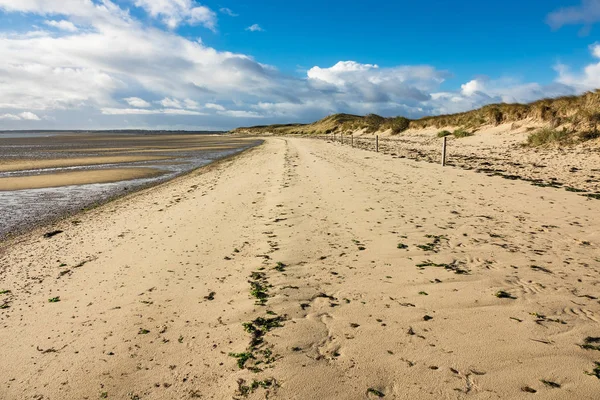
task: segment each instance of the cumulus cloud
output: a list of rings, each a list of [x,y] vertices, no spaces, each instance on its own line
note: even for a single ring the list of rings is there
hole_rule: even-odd
[[[485,85],[482,79],[474,79],[462,85],[461,86],[461,93],[465,96],[471,96],[479,92],[480,93],[484,91]]]
[[[135,0],[135,6],[142,8],[151,16],[155,18],[160,18],[169,28],[174,29],[184,22],[193,25],[202,25],[212,30],[216,30],[217,18],[216,13],[206,6],[198,5],[192,0]]]
[[[246,28],[247,31],[256,32],[262,32],[265,30],[258,24],[254,24]]]
[[[65,31],[72,32],[77,32],[78,28],[72,22],[64,20],[58,21],[50,20],[46,20],[44,23],[49,26]]]
[[[151,106],[151,104],[144,100],[140,98],[136,97],[130,97],[124,99],[130,106],[138,108],[147,108]]]
[[[359,103],[372,105],[377,104],[396,104],[413,105],[430,99],[430,91],[440,85],[447,78],[448,73],[429,66],[407,66],[388,68],[381,68],[377,65],[369,64],[362,64],[352,61],[339,62],[330,68],[313,67],[307,73],[309,85],[316,90],[327,93],[337,100],[350,104]]]
[[[192,10],[202,6],[189,0],[130,0],[146,10],[149,16],[164,21],[167,26],[146,24],[112,1],[67,0],[60,2],[37,0],[0,0],[0,11],[34,14],[44,19],[71,22],[79,30],[60,35],[35,29],[29,32],[0,32],[0,117],[3,126],[26,127],[27,121],[36,121],[37,114],[44,115],[44,123],[57,128],[88,128],[91,119],[99,127],[125,127],[133,121],[139,126],[150,121],[159,121],[163,125],[181,126],[181,121],[197,126],[229,128],[262,119],[268,122],[311,121],[336,112],[360,114],[375,113],[387,116],[402,115],[409,117],[463,111],[494,102],[532,101],[544,97],[576,93],[600,86],[600,59],[579,71],[558,65],[556,81],[548,85],[514,80],[477,77],[452,90],[439,88],[446,86],[451,73],[428,65],[405,65],[386,67],[354,61],[341,61],[331,66],[314,66],[301,75],[288,75],[247,55],[218,50],[205,45],[201,40],[182,37],[169,28],[195,20],[199,23],[209,12]],[[600,46],[596,44],[589,49],[593,57],[600,58]]]
[[[582,0],[580,5],[576,6],[562,8],[552,12],[547,16],[546,21],[553,29],[558,29],[566,25],[577,24],[581,24],[589,26],[599,21],[600,21],[600,0]]]
[[[568,66],[559,63],[555,68],[558,73],[557,82],[573,87],[580,91],[592,90],[600,88],[600,61],[595,61],[597,62],[586,65],[581,72],[572,72]],[[590,47],[590,52],[593,57],[597,59],[600,58],[600,44],[596,43]]]

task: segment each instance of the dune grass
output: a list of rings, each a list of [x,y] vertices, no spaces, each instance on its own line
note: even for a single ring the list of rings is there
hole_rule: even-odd
[[[530,134],[527,139],[527,145],[531,147],[536,147],[557,143],[563,144],[571,140],[571,135],[565,130],[557,130],[548,128],[544,128]]]

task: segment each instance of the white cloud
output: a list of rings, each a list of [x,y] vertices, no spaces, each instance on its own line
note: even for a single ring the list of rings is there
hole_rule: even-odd
[[[77,32],[78,28],[72,22],[64,20],[58,21],[50,20],[46,20],[44,23],[49,26],[65,31],[72,32]]]
[[[155,18],[159,18],[171,29],[175,29],[183,22],[193,25],[202,25],[209,29],[216,30],[217,18],[216,13],[209,8],[201,5],[196,6],[194,0],[135,0],[135,6],[142,8],[151,16]]]
[[[39,121],[40,119],[37,115],[31,112],[24,112],[20,114],[19,113],[19,117],[24,120]]]
[[[600,58],[600,44],[596,43],[591,46],[590,47],[591,52],[594,57],[596,58]]]
[[[151,104],[144,100],[140,98],[136,97],[128,97],[130,98],[125,98],[124,101],[128,103],[131,106],[138,108],[147,108],[151,106]]]
[[[189,99],[185,99],[184,98],[183,103],[186,109],[196,109],[200,108],[200,107],[199,103],[193,100]]]
[[[11,114],[0,114],[0,120],[10,120],[17,121],[22,119],[17,115]]]
[[[265,30],[258,24],[254,24],[246,28],[247,31],[256,32],[262,32]]]
[[[183,106],[179,100],[171,98],[165,98],[159,102],[163,107],[174,108],[183,108]]]
[[[37,115],[31,112],[23,112],[19,114],[4,114],[0,115],[0,120],[7,120],[18,121],[22,120],[31,121],[39,121],[40,119]]]
[[[362,64],[352,61],[337,62],[333,67],[327,68],[313,67],[307,72],[308,82],[311,87],[323,93],[328,93],[334,98],[349,104],[365,103],[369,104],[402,103],[410,105],[416,102],[427,101],[430,97],[429,92],[437,87],[446,79],[449,74],[429,66],[405,66],[389,68],[384,68],[371,64]]]
[[[220,111],[225,111],[226,109],[225,107],[219,104],[210,103],[206,103],[208,104],[205,104],[205,108],[210,109],[212,109]]]
[[[557,82],[576,88],[580,93],[581,91],[594,90],[600,88],[600,61],[586,65],[581,72],[572,72],[569,67],[561,64],[558,64],[555,68],[558,74]],[[596,43],[596,44],[591,45],[589,49],[593,58],[600,58],[600,44]]]
[[[265,116],[260,114],[256,112],[241,110],[228,110],[224,111],[220,111],[219,114],[225,116],[236,118],[264,118]]]
[[[235,13],[230,9],[225,7],[222,8],[221,7],[219,11],[224,14],[232,17],[236,17],[240,15]]]
[[[206,114],[200,112],[188,110],[178,109],[142,109],[134,108],[136,109],[118,108],[102,108],[102,113],[106,115],[172,115],[178,115],[201,116]]]
[[[546,21],[553,29],[558,29],[565,25],[577,24],[581,24],[589,26],[599,21],[600,21],[600,0],[582,0],[580,6],[565,7],[548,14]]]
[[[476,93],[479,92],[483,92],[485,85],[483,81],[479,79],[474,79],[462,85],[461,86],[461,93],[466,96],[471,96]]]
[[[336,112],[360,114],[403,115],[410,117],[462,111],[494,102],[530,101],[544,97],[576,93],[600,85],[600,45],[589,47],[594,61],[580,71],[572,71],[565,66],[557,66],[557,81],[547,85],[509,79],[475,78],[454,89],[443,88],[450,73],[428,65],[403,65],[387,67],[353,61],[341,61],[331,66],[313,66],[302,76],[287,75],[244,54],[238,54],[211,48],[198,39],[185,38],[166,28],[145,24],[111,1],[65,0],[61,2],[38,0],[0,0],[0,11],[30,14],[70,22],[81,30],[64,35],[36,30],[29,32],[0,32],[0,116],[3,128],[12,125],[25,128],[27,119],[22,113],[39,113],[49,127],[89,128],[91,119],[98,127],[126,127],[132,124],[158,126],[157,121],[198,121],[197,125],[226,128],[264,118],[265,122],[311,121]],[[149,15],[163,21],[173,16],[172,27],[191,22],[193,8],[200,7],[190,0],[134,0],[146,7]],[[200,12],[196,16],[199,22],[205,13]]]

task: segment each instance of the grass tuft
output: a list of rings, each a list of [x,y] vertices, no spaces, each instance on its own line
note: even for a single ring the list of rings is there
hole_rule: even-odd
[[[555,143],[563,144],[569,141],[570,135],[565,129],[560,131],[553,129],[547,128],[543,128],[529,135],[527,139],[527,145],[531,147],[536,147],[548,145]]]

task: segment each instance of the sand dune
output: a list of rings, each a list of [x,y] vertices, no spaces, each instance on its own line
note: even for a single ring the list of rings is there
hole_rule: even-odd
[[[600,389],[600,294],[600,222],[597,201],[571,192],[403,159],[316,140],[272,137],[261,146],[158,187],[142,191],[66,221],[3,244],[0,255],[0,292],[0,330],[4,363],[0,363],[0,398],[77,399],[85,398],[166,399],[213,398],[347,399],[384,398],[402,399],[493,398],[595,399]],[[64,231],[49,238],[42,237],[48,231]]]

